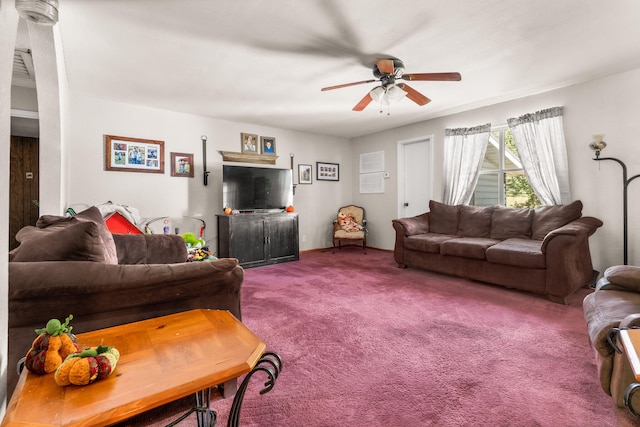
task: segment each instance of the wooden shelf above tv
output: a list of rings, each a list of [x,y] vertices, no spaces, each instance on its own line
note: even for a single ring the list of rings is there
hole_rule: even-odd
[[[236,162],[253,163],[266,164],[275,165],[278,156],[272,155],[253,154],[233,152],[223,151],[218,151],[221,155],[224,161]]]

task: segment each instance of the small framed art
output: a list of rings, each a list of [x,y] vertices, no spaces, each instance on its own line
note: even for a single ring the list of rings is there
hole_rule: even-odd
[[[263,155],[275,155],[276,153],[276,147],[275,138],[271,137],[260,136],[261,146],[261,151]]]
[[[185,153],[177,153],[171,152],[171,176],[184,177],[194,177],[193,154]]]
[[[160,141],[116,136],[110,135],[105,135],[105,170],[110,171],[127,171],[131,172],[164,173],[164,141]]]
[[[258,135],[254,134],[245,133],[241,133],[241,145],[242,143],[241,151],[242,153],[251,154],[260,154],[258,144]]]
[[[317,169],[316,172],[316,178],[319,182],[321,180],[328,181],[339,181],[339,164],[333,163],[316,162]]]
[[[299,164],[298,167],[298,183],[301,184],[312,184],[312,165],[304,164]]]

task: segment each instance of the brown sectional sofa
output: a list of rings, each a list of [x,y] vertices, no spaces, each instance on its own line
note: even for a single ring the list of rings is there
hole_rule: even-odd
[[[620,265],[608,268],[598,282],[595,291],[587,295],[583,301],[583,310],[589,336],[589,341],[594,352],[601,386],[605,393],[611,395],[617,407],[624,407],[624,395],[627,388],[630,384],[638,382],[633,374],[625,353],[616,351],[609,341],[608,335],[613,328],[640,328],[640,267],[636,266]],[[640,410],[640,401],[633,400],[633,404],[636,410]],[[618,340],[613,340],[619,349],[623,348]]]
[[[243,279],[243,270],[236,259],[219,259],[214,261],[188,262],[186,245],[179,235],[111,235],[97,208],[93,207],[72,217],[42,216],[35,227],[24,227],[16,236],[21,245],[9,253],[8,384],[8,396],[12,394],[17,382],[16,364],[27,352],[36,335],[34,330],[45,326],[50,318],[63,320],[71,313],[74,317],[71,323],[75,334],[198,308],[227,310],[241,319],[240,290]]]
[[[481,281],[547,296],[555,302],[566,302],[566,298],[580,288],[591,283],[593,272],[588,239],[603,223],[594,217],[582,217],[582,203],[578,201],[564,205],[517,209],[498,206],[482,207],[462,205],[446,205],[432,200],[429,204],[429,212],[413,217],[392,220],[396,234],[394,257],[400,267],[414,267],[445,274]]]

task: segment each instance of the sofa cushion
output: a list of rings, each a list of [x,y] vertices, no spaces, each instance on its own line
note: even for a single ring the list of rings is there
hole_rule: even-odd
[[[431,200],[430,199],[429,206],[430,211],[429,220],[429,231],[432,233],[454,235],[458,232],[459,210],[459,206],[447,205]]]
[[[16,238],[21,244],[9,253],[9,260],[13,262],[67,261],[89,261],[107,263],[107,256],[100,235],[98,226],[94,222],[82,221],[65,227],[39,228],[31,226],[24,227],[16,234]]]
[[[456,238],[456,235],[451,235],[431,233],[427,233],[425,234],[415,235],[406,237],[404,244],[405,249],[429,253],[439,253],[441,244],[444,241]]]
[[[442,242],[440,246],[440,253],[443,255],[447,255],[478,259],[482,260],[486,259],[485,253],[486,249],[500,242],[499,240],[487,238],[467,237],[460,237]]]
[[[492,213],[491,232],[490,238],[502,240],[514,238],[530,239],[531,233],[533,210],[526,208],[508,208],[500,206],[496,206]]]
[[[105,262],[111,264],[117,264],[118,262],[116,247],[112,234],[107,227],[100,211],[97,207],[93,206],[73,216],[65,217],[67,216],[44,215],[40,217],[36,223],[36,227],[44,229],[54,227],[63,228],[81,222],[92,222],[96,224],[100,239],[104,247],[105,258]]]
[[[583,205],[581,201],[578,200],[566,205],[541,206],[534,209],[532,224],[532,239],[543,240],[548,233],[571,222],[581,217]]]
[[[512,238],[500,242],[486,249],[486,259],[491,263],[508,265],[527,268],[545,268],[545,257],[541,250],[542,241],[537,240],[516,238]]]
[[[477,206],[461,205],[459,208],[459,214],[458,235],[466,237],[484,237],[489,238],[491,234],[491,221],[494,208],[493,206],[483,207]]]

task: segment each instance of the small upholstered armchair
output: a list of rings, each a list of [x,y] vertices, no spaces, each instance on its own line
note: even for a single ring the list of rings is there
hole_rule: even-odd
[[[366,255],[366,237],[367,233],[366,224],[365,213],[363,208],[355,205],[349,205],[339,208],[337,217],[333,222],[333,248],[332,252],[335,253],[335,247],[341,249],[343,245],[361,245]]]

